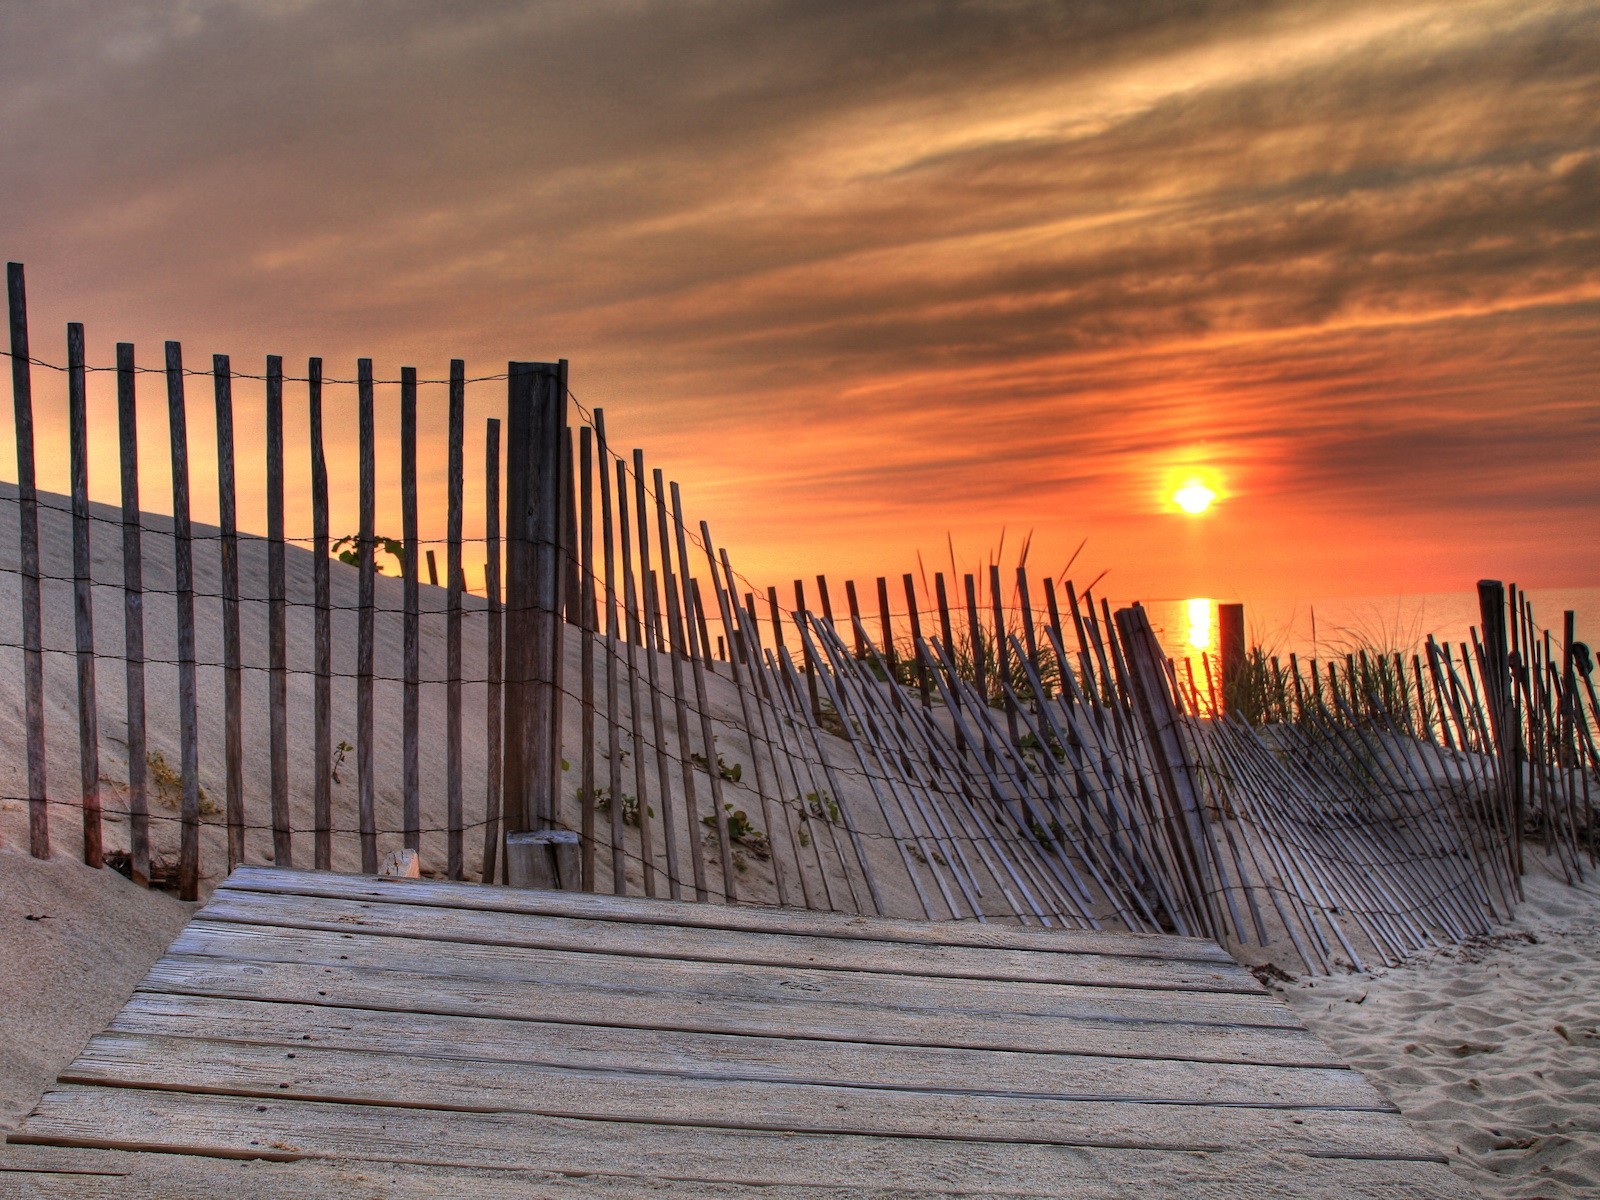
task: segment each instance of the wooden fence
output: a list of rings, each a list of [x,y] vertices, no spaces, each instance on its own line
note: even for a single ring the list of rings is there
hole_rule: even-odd
[[[876,612],[865,612],[855,581],[795,580],[791,598],[743,579],[704,521],[689,523],[678,486],[608,440],[605,416],[571,400],[565,363],[512,363],[502,375],[378,378],[365,358],[351,378],[325,377],[320,359],[292,378],[274,356],[259,376],[236,372],[225,355],[194,371],[170,342],[161,368],[141,368],[125,343],[111,368],[88,365],[82,326],[69,325],[65,365],[31,356],[21,266],[7,275],[19,475],[14,500],[21,718],[4,728],[25,745],[28,840],[34,855],[50,853],[53,811],[76,810],[85,862],[114,862],[143,882],[173,874],[181,895],[198,896],[206,873],[254,860],[312,865],[375,872],[389,850],[415,850],[432,874],[655,896],[924,917],[1188,932],[1240,949],[1286,947],[1310,970],[1397,959],[1431,944],[1484,932],[1511,910],[1530,837],[1572,879],[1592,860],[1597,770],[1592,662],[1568,618],[1561,642],[1538,631],[1524,596],[1482,584],[1483,634],[1412,656],[1306,663],[1229,649],[1225,668],[1166,660],[1144,614],[1025,572],[874,580]],[[240,529],[232,390],[244,378],[264,392],[265,537]],[[36,488],[33,370],[65,375],[72,495],[64,503]],[[151,373],[165,381],[173,517],[152,516],[141,498],[137,383]],[[334,540],[329,486],[324,395],[354,388],[357,534]],[[115,372],[121,510],[90,503],[88,379],[96,371]],[[427,423],[446,429],[444,583],[420,533],[419,394]],[[216,526],[193,522],[188,387],[208,380],[215,412]],[[378,392],[398,395],[400,539],[379,537]],[[467,387],[504,383],[504,408],[485,420],[483,474],[467,488]],[[310,536],[288,534],[286,462],[308,464]],[[287,445],[285,404],[303,396],[306,445]],[[76,752],[77,794],[61,795],[62,733]],[[464,537],[467,495],[482,495],[482,537]],[[467,551],[483,568],[481,589],[466,587]],[[398,580],[377,570],[384,547],[399,560]],[[95,558],[113,530],[121,562]]]

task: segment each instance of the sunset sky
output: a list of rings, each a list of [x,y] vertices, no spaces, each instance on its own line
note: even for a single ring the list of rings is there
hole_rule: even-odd
[[[573,393],[669,472],[746,572],[765,584],[817,572],[864,577],[947,563],[949,535],[964,570],[1033,531],[1032,563],[1055,569],[1087,538],[1075,571],[1126,598],[1458,590],[1487,574],[1547,587],[1600,585],[1594,526],[1600,489],[1600,4],[1530,0],[1359,3],[1095,0],[962,3],[763,2],[373,3],[297,0],[5,3],[0,14],[0,252],[27,265],[37,356],[62,362],[64,321],[86,322],[91,360],[109,364],[118,339],[158,366],[163,338],[181,338],[191,366],[227,351],[242,371],[279,352],[297,374],[310,354],[351,375],[358,355],[439,375],[452,356],[484,375],[515,359],[569,358]],[[58,420],[45,410],[42,485],[64,486]],[[502,390],[475,387],[468,463]],[[114,422],[96,459],[96,494],[114,499]],[[1203,515],[1185,515],[1171,497],[1194,481],[1216,493]],[[159,380],[149,380],[146,439],[165,436]],[[255,393],[241,390],[241,425],[258,428]]]

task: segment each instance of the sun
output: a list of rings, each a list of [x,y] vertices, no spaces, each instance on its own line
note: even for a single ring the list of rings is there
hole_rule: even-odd
[[[1194,479],[1189,479],[1172,494],[1172,501],[1185,513],[1194,516],[1204,514],[1216,499],[1217,493],[1201,481]]]

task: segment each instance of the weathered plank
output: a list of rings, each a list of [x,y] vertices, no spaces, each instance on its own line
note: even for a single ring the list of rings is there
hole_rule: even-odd
[[[1427,1158],[1400,1115],[1385,1114],[1093,1101],[969,1092],[956,1094],[815,1084],[794,1084],[586,1070],[519,1063],[403,1057],[385,1050],[357,1051],[109,1033],[97,1036],[61,1078],[61,1082],[463,1111],[502,1112],[804,1133],[841,1133],[1081,1146],[1164,1147],[1188,1150],[1275,1149],[1332,1156]]]
[[[172,953],[152,968],[141,988],[189,994],[321,1003],[360,1008],[485,1015],[558,1021],[575,1019],[621,1028],[666,1028],[905,1045],[1017,1050],[1045,1048],[1055,1051],[1213,1063],[1249,1063],[1298,1067],[1336,1067],[1339,1061],[1312,1036],[1228,1026],[1164,1026],[1157,1036],[1148,1027],[1057,1016],[940,1011],[822,1000],[804,990],[807,980],[775,999],[742,997],[730,985],[727,993],[679,991],[653,986],[643,970],[628,979],[575,967],[539,981],[381,970],[355,964],[359,951],[353,934],[348,945],[352,962],[340,962],[333,948],[309,962],[292,960],[295,950],[274,951],[264,939],[254,961]]]
[[[1370,1085],[1348,1069],[1277,1068],[1250,1065],[1173,1063],[1040,1051],[1002,1051],[760,1036],[736,1033],[637,1028],[622,1036],[599,1020],[593,1003],[559,1021],[491,1016],[347,1009],[329,1005],[140,991],[110,1026],[116,1032],[242,1040],[257,1043],[390,1052],[403,1058],[453,1058],[716,1079],[818,1084],[913,1091],[1126,1102],[1385,1112],[1393,1110]]]
[[[1008,948],[1038,953],[1115,955],[1216,964],[1238,980],[1238,990],[1263,991],[1215,942],[1166,935],[1056,929],[1039,930],[989,924],[920,921],[748,906],[700,905],[642,899],[494,888],[430,881],[423,887],[379,883],[370,877],[319,872],[315,875],[249,866],[236,871],[225,883],[227,890],[340,897],[403,904],[447,905],[464,909],[571,916],[628,923],[703,928],[979,948]]]
[[[531,949],[580,951],[654,959],[678,959],[894,975],[933,980],[1011,981],[1038,986],[1077,985],[1086,995],[1127,990],[1126,998],[1181,1011],[1254,1014],[1260,1024],[1299,1028],[1291,1013],[1272,996],[1204,989],[1215,976],[1193,965],[1093,955],[1028,956],[1024,952],[981,948],[934,948],[902,943],[854,941],[783,934],[732,936],[723,931],[661,926],[642,936],[637,925],[531,914],[489,913],[416,905],[389,905],[314,897],[279,898],[221,889],[202,915],[204,920],[388,935]]]
[[[48,1092],[16,1141],[75,1141],[128,1149],[172,1148],[233,1157],[300,1157],[595,1173],[715,1183],[841,1186],[864,1180],[926,1193],[1014,1191],[1084,1197],[1123,1197],[1158,1180],[1169,1195],[1196,1195],[1202,1187],[1243,1200],[1265,1196],[1458,1197],[1463,1191],[1444,1168],[1428,1163],[1323,1158],[1289,1153],[1207,1152],[992,1143],[963,1140],[804,1134],[559,1118],[513,1113],[474,1113],[187,1094],[179,1092],[63,1086]]]

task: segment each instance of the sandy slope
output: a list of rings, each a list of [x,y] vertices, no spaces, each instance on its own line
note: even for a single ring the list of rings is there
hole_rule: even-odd
[[[1304,980],[1283,988],[1283,996],[1304,1021],[1355,1067],[1365,1073],[1486,1197],[1575,1198],[1600,1195],[1600,878],[1574,889],[1537,872],[1525,880],[1527,899],[1512,925],[1479,943],[1437,951],[1400,968],[1368,974]]]
[[[65,857],[36,861],[17,848],[0,848],[0,1131],[14,1126],[93,1034],[103,1029],[186,921],[193,907],[164,894],[139,888],[112,870],[95,871]]]

